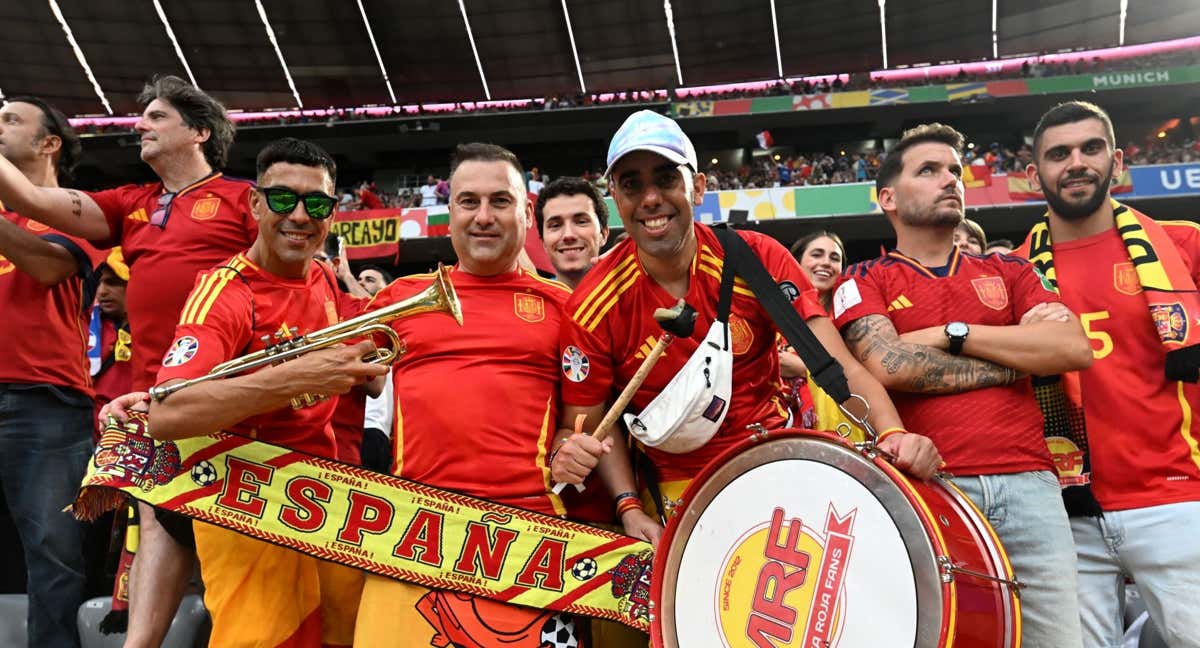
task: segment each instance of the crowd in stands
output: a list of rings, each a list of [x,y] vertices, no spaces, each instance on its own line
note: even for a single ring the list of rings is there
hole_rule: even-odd
[[[1177,67],[1200,63],[1200,51],[1187,49],[1116,60],[1083,56],[1068,61],[1046,62],[1032,57],[1019,68],[976,74],[960,69],[956,73],[913,79],[888,79],[865,73],[847,73],[786,81],[755,87],[748,85],[707,92],[643,89],[608,92],[551,94],[541,98],[509,101],[459,102],[431,105],[403,105],[367,108],[334,108],[306,113],[293,111],[250,117],[231,115],[240,128],[314,124],[333,125],[337,123],[461,114],[479,114],[570,109],[612,105],[646,105],[682,100],[717,100],[916,86],[945,83],[1043,77]],[[92,123],[76,127],[82,135],[119,134],[132,132],[132,125]],[[439,130],[439,123],[418,121],[407,127],[412,130]]]

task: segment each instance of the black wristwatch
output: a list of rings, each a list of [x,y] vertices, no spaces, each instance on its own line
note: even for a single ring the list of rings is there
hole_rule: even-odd
[[[953,355],[959,355],[962,351],[966,339],[969,333],[969,327],[965,322],[958,321],[948,323],[945,327],[944,331],[949,341],[948,352]]]

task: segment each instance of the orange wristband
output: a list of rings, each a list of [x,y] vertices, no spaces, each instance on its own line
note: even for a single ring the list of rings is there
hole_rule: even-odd
[[[875,440],[875,444],[877,445],[883,442],[888,437],[900,433],[907,433],[906,429],[899,427],[891,427],[878,434]]]

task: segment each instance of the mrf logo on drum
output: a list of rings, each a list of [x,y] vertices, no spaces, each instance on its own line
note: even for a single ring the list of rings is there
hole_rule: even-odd
[[[857,508],[841,516],[830,504],[821,533],[798,518],[788,518],[784,508],[775,506],[770,520],[750,529],[740,537],[725,558],[715,595],[719,622],[727,645],[767,648],[785,645],[827,647],[837,646],[846,612],[844,589],[845,578],[850,566],[854,541],[853,529]]]

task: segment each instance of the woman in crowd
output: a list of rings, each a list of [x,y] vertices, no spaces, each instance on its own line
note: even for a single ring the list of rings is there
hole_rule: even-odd
[[[850,428],[849,439],[856,442],[863,441],[863,432],[846,418],[837,405],[821,388],[808,378],[807,368],[791,347],[780,338],[780,361],[786,399],[793,410],[794,426],[824,430],[836,430],[839,424],[846,423]],[[798,240],[790,249],[818,293],[820,302],[827,312],[831,312],[833,292],[845,263],[845,250],[843,242],[837,234],[823,230],[810,233]]]

